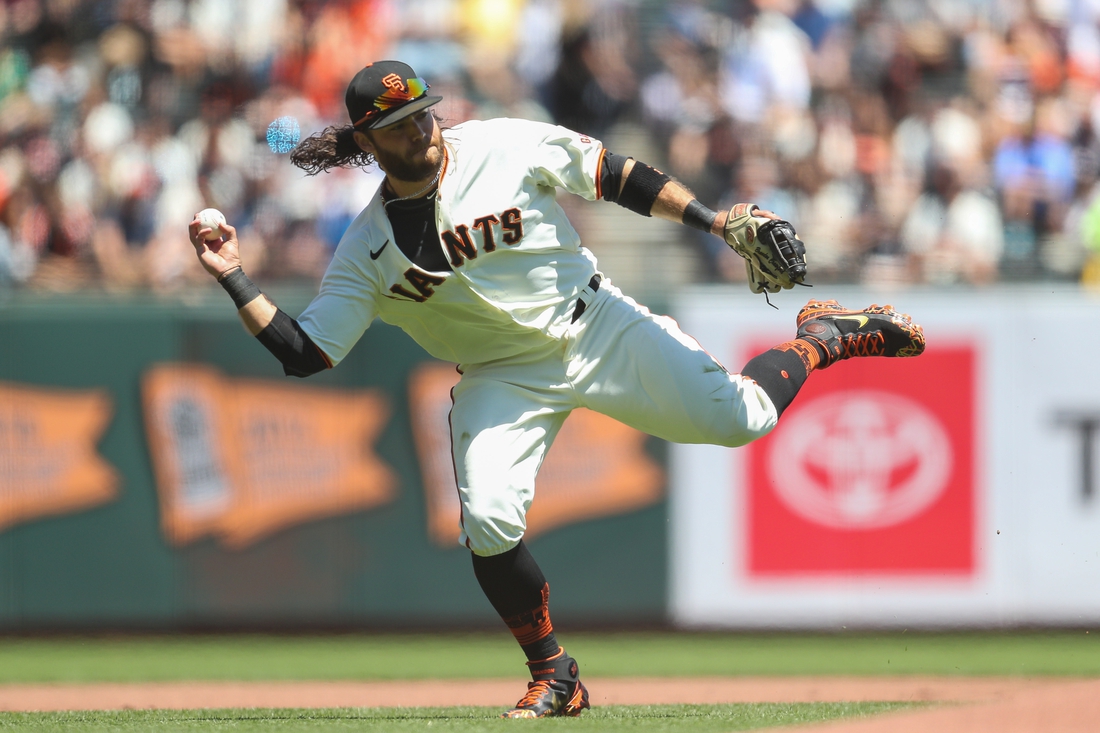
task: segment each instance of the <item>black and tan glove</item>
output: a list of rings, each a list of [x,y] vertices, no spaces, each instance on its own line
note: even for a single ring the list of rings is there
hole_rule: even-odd
[[[769,292],[774,293],[802,284],[806,275],[805,246],[789,222],[756,215],[757,205],[749,203],[739,203],[731,208],[724,229],[724,241],[745,260],[750,289],[755,293]]]

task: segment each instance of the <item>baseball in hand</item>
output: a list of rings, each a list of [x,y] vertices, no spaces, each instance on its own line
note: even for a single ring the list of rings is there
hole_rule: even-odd
[[[227,223],[223,214],[219,210],[212,208],[208,208],[201,211],[196,215],[200,223],[200,228],[210,228],[213,230],[206,235],[206,240],[209,241],[220,239],[224,231],[221,226]]]

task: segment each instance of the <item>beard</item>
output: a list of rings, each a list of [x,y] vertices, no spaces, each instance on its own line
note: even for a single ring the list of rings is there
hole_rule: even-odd
[[[398,180],[406,182],[417,182],[431,177],[438,169],[441,163],[442,153],[439,145],[432,143],[426,149],[426,154],[417,153],[414,160],[409,160],[383,150],[376,148],[373,154],[377,162],[386,174]]]

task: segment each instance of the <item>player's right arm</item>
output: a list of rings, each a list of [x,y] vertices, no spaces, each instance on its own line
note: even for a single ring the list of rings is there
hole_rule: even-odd
[[[510,120],[499,124],[508,124],[513,137],[527,135],[535,145],[532,161],[538,180],[546,185],[557,186],[588,199],[602,198],[647,217],[651,216],[687,225],[713,234],[724,239],[728,211],[716,212],[701,204],[689,189],[671,177],[640,161],[605,150],[599,141],[559,126],[523,121]],[[756,215],[770,219],[780,219],[770,211],[757,210]]]
[[[284,373],[290,376],[305,377],[332,367],[331,361],[313,342],[297,322],[282,311],[245,275],[241,264],[236,229],[228,224],[221,225],[226,234],[223,238],[207,241],[206,236],[212,229],[203,227],[197,218],[189,224],[189,235],[201,264],[227,291],[238,308],[238,314],[245,326],[284,366]]]

